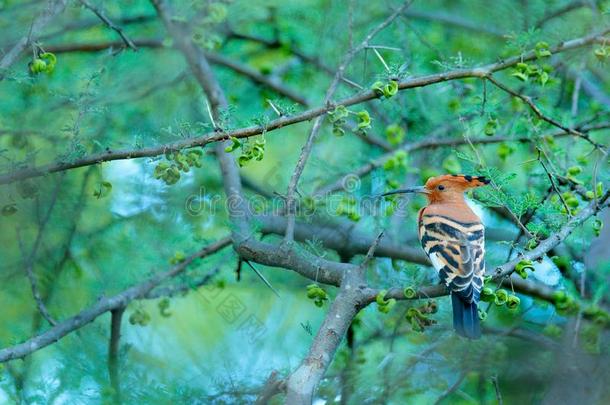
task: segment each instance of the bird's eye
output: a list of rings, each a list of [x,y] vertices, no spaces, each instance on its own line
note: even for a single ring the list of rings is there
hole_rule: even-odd
[[[444,185],[440,185],[436,188],[441,191],[445,189],[445,186]]]

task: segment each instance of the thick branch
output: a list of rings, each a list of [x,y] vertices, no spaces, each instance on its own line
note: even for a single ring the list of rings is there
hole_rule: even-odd
[[[304,241],[315,239],[321,240],[326,248],[334,250],[343,257],[349,257],[366,254],[368,249],[374,242],[374,238],[367,234],[356,230],[354,226],[349,226],[336,222],[326,225],[312,223],[312,224],[297,222],[295,226],[295,240]],[[410,262],[429,265],[429,261],[422,249],[408,246],[404,243],[400,244],[384,237],[379,244],[374,252],[376,257],[389,257]],[[260,223],[260,230],[264,233],[271,233],[281,235],[285,234],[286,225],[287,221],[285,217],[279,216],[266,215],[256,217],[256,221]]]
[[[364,281],[357,267],[347,272],[338,295],[332,303],[319,330],[315,336],[308,354],[297,369],[289,377],[287,383],[287,393],[285,403],[292,405],[311,405],[314,392],[333,358],[336,351],[352,321],[363,305],[363,291]]]

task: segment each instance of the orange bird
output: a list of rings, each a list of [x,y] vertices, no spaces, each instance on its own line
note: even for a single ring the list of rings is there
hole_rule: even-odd
[[[477,307],[479,300],[485,271],[484,252],[484,227],[479,217],[469,208],[464,199],[464,192],[469,189],[489,184],[489,180],[482,176],[456,175],[443,175],[428,179],[425,186],[393,191],[383,195],[403,193],[424,193],[428,200],[428,205],[420,210],[418,219],[419,237],[422,247],[432,263],[433,267],[438,271],[440,280],[449,288],[452,299],[454,329],[459,335],[473,339],[480,338],[480,325]]]

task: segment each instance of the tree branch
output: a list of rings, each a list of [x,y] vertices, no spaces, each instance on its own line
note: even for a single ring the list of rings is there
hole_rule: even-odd
[[[496,280],[508,275],[512,274],[516,265],[522,260],[534,260],[541,257],[563,241],[573,232],[575,228],[579,226],[592,216],[597,214],[602,209],[610,205],[610,191],[608,191],[598,200],[593,200],[575,216],[566,223],[561,229],[544,240],[534,249],[526,252],[520,256],[496,268],[493,275]]]
[[[382,167],[387,160],[393,157],[396,152],[400,150],[410,153],[416,151],[435,148],[457,146],[468,144],[469,142],[466,138],[456,138],[438,139],[426,137],[423,141],[406,144],[390,152],[386,153],[353,171],[344,175],[333,183],[320,187],[313,192],[313,197],[321,197],[342,190],[346,179],[355,176],[359,178],[363,177],[367,175],[377,168]],[[493,137],[484,137],[471,139],[469,143],[484,145],[506,142],[531,143],[537,140],[528,136],[515,137],[498,135]],[[579,128],[579,132],[586,133],[610,128],[610,122],[604,122],[596,125],[587,125]],[[568,132],[562,130],[560,131],[550,132],[540,137],[548,137],[559,138],[572,135]]]
[[[430,21],[439,22],[444,24],[479,33],[483,33],[498,38],[504,38],[505,33],[499,31],[494,28],[483,25],[479,22],[474,22],[463,19],[454,14],[433,13],[429,12],[414,10],[410,9],[405,11],[403,15],[410,18]]]
[[[43,234],[52,212],[56,204],[58,195],[62,185],[62,178],[59,178],[52,193],[48,209],[39,224],[38,231],[31,251],[29,255],[26,255],[19,229],[17,229],[17,238],[20,249],[24,256],[24,268],[31,287],[32,294],[39,312],[42,317],[53,326],[57,324],[57,323],[50,314],[46,306],[45,301],[42,296],[38,287],[38,283],[34,271],[34,264],[38,250],[42,241]],[[39,197],[36,197],[38,202]]]
[[[354,318],[363,306],[363,294],[364,280],[359,268],[352,266],[345,275],[338,294],[332,303],[326,316],[312,343],[310,350],[300,365],[289,377],[287,381],[287,392],[285,403],[292,405],[311,405],[315,390],[331,362],[338,347]]]
[[[166,280],[180,274],[192,263],[196,260],[210,255],[219,251],[230,244],[230,238],[226,237],[204,248],[190,256],[184,261],[165,272],[154,275],[142,283],[132,287],[114,296],[102,298],[92,306],[82,311],[76,315],[61,322],[46,331],[19,344],[9,347],[0,350],[0,363],[15,359],[22,358],[55,342],[72,332],[84,326],[106,312],[125,306],[131,301],[144,297],[153,289]]]
[[[520,94],[494,79],[490,74],[487,78],[492,84],[511,95],[521,100],[528,105],[533,112],[542,120],[570,134],[581,138],[585,140],[601,150],[605,152],[606,147],[593,141],[588,135],[571,127],[567,127],[543,113],[532,101],[530,97]]]
[[[321,128],[324,115],[320,115],[315,120],[305,144],[302,149],[296,166],[290,180],[286,195],[287,216],[288,220],[286,229],[285,242],[291,243],[294,239],[295,211],[295,193],[298,183],[310,154],[315,140]],[[371,30],[359,45],[350,49],[344,57],[325,95],[323,103],[328,104],[333,96],[343,75],[345,70],[357,54],[368,46],[370,41],[380,32],[391,24],[404,10],[410,6],[411,1],[405,1],[403,5],[396,10],[380,24]]]
[[[351,227],[339,222],[323,224],[297,222],[295,226],[295,240],[304,241],[316,239],[321,240],[326,248],[334,250],[344,257],[352,257],[358,254],[365,255],[368,248],[375,243],[375,239],[366,233],[359,231],[351,223]],[[426,255],[419,247],[416,248],[385,238],[378,243],[374,253],[375,257],[389,257],[414,263],[429,265],[430,263]],[[284,216],[267,215],[255,216],[255,220],[260,226],[260,231],[265,234],[270,233],[281,235],[285,234],[287,220]]]
[[[108,360],[108,368],[110,384],[113,389],[114,393],[113,392],[114,401],[119,404],[121,403],[121,392],[119,372],[119,346],[121,334],[121,321],[126,307],[118,307],[118,308],[111,310],[111,332],[109,341]]]
[[[307,99],[296,91],[287,87],[279,81],[262,74],[256,70],[245,64],[240,63],[218,53],[204,52],[205,56],[211,63],[228,68],[239,74],[249,78],[253,82],[266,87],[304,106],[308,106],[309,104]],[[120,48],[123,42],[117,41],[108,41],[106,42],[61,44],[46,46],[45,49],[56,54],[75,52],[96,52],[114,48]],[[139,47],[144,48],[164,48],[163,40],[153,39],[137,39],[132,42]]]
[[[266,382],[258,396],[254,404],[255,405],[267,405],[273,396],[285,390],[285,381],[278,377],[277,371],[273,371]]]
[[[32,23],[28,35],[23,37],[13,46],[11,50],[4,55],[0,60],[0,81],[4,80],[6,70],[18,59],[21,54],[30,44],[33,38],[36,38],[40,31],[56,16],[62,13],[67,4],[67,0],[49,0],[45,9]]]
[[[104,13],[103,11],[98,8],[94,6],[86,0],[79,0],[81,4],[92,12],[109,28],[115,31],[120,37],[126,46],[132,49],[133,51],[137,51],[137,47],[132,40],[127,37],[124,33],[122,28],[113,23]]]
[[[0,184],[5,184],[24,179],[96,164],[109,161],[156,156],[171,151],[203,146],[211,143],[223,141],[233,137],[240,139],[255,136],[264,132],[268,133],[277,129],[312,119],[324,114],[334,109],[335,105],[351,106],[381,97],[372,90],[368,90],[326,106],[314,108],[293,116],[281,117],[268,123],[264,126],[251,126],[229,131],[218,132],[214,131],[201,136],[152,147],[105,152],[88,156],[69,162],[58,162],[37,167],[21,169],[13,172],[0,175]],[[503,61],[471,69],[459,69],[437,74],[423,76],[407,79],[399,83],[399,90],[423,87],[436,83],[473,77],[483,78],[494,72],[511,67],[522,61],[528,61],[537,58],[533,51],[517,57],[510,58]],[[595,34],[561,43],[551,48],[552,53],[557,53],[578,48],[603,41],[603,35],[607,34],[610,29]]]

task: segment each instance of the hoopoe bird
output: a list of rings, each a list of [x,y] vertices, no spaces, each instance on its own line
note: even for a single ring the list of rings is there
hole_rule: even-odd
[[[484,252],[484,227],[480,219],[465,202],[464,193],[468,189],[489,184],[489,180],[482,176],[456,175],[443,175],[428,179],[424,186],[392,191],[383,195],[403,193],[424,193],[429,203],[419,211],[418,222],[418,234],[422,247],[439,275],[440,281],[448,287],[452,300],[454,328],[459,335],[473,339],[480,338],[480,325],[477,306],[479,301],[485,271]]]

